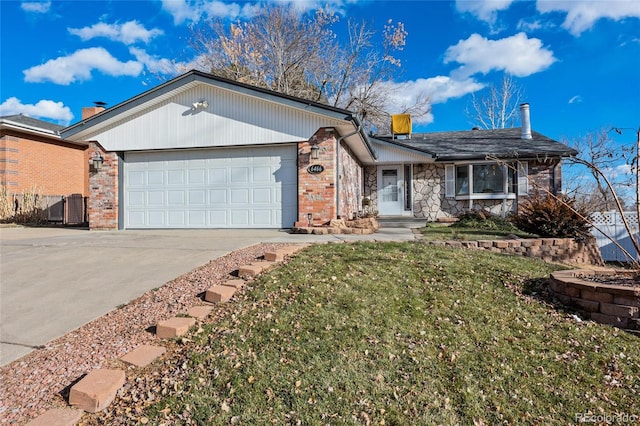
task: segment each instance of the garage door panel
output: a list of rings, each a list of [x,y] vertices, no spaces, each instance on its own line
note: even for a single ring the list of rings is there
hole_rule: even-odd
[[[271,167],[265,167],[257,166],[253,168],[253,172],[252,181],[255,183],[264,183],[271,182],[275,181]]]
[[[240,183],[245,184],[249,182],[249,168],[245,167],[231,167],[230,181],[232,184],[236,184]]]
[[[171,209],[168,213],[168,225],[176,227],[185,227],[187,224],[185,220],[186,218],[186,211],[171,211]]]
[[[252,190],[252,200],[253,204],[266,204],[275,203],[275,199],[274,194],[276,191],[275,189],[267,188],[256,188]]]
[[[143,183],[146,185],[164,185],[165,181],[164,175],[164,171],[150,170],[146,173],[147,178],[147,182]]]
[[[204,210],[189,210],[188,214],[189,220],[189,224],[193,226],[202,227],[206,226],[206,211]]]
[[[182,185],[186,183],[185,180],[185,176],[184,178],[185,173],[184,170],[168,170],[167,175],[167,183],[170,185]],[[175,168],[175,165],[171,165],[174,166]]]
[[[228,227],[228,215],[226,210],[208,210],[209,225],[213,227]]]
[[[128,205],[132,207],[142,207],[146,205],[146,193],[143,191],[132,191],[128,193]]]
[[[232,205],[235,204],[248,204],[249,202],[249,190],[247,189],[231,189],[230,192],[230,201]]]
[[[209,203],[213,205],[226,205],[227,203],[227,194],[228,190],[226,189],[212,189],[214,190],[209,190]]]
[[[205,179],[206,172],[205,174],[205,169],[190,169],[188,173],[188,182],[190,185],[193,184],[205,184],[206,180]]]
[[[125,228],[165,227],[180,228],[269,227],[273,228],[290,227],[296,219],[297,205],[297,153],[295,145],[281,146],[227,149],[194,150],[175,152],[125,153],[124,211]]]
[[[127,178],[130,185],[144,185],[146,184],[145,179],[145,175],[147,174],[143,171],[133,171],[128,174]]]
[[[207,204],[206,203],[206,192],[203,188],[198,190],[190,190],[189,193],[189,197],[188,202],[190,206],[203,205]]]
[[[171,207],[175,207],[177,206],[182,207],[186,205],[186,202],[185,191],[181,190],[170,190],[172,191],[168,191],[168,205]]]
[[[162,211],[149,211],[147,214],[147,222],[151,228],[152,227],[157,228],[161,228],[166,226],[165,213]]]
[[[230,221],[231,226],[242,227],[249,227],[249,219],[250,215],[249,210],[245,209],[240,210],[230,210]]]
[[[216,184],[227,184],[227,169],[214,167],[209,169],[209,184],[215,185]]]
[[[145,212],[143,211],[129,211],[127,214],[128,221],[131,225],[132,226],[143,226],[147,222],[145,219]]]
[[[148,191],[147,194],[147,205],[150,206],[157,207],[165,205],[165,191]]]
[[[273,220],[273,214],[272,210],[261,210],[256,209],[252,210],[253,218],[253,224],[257,226],[266,226],[270,224]]]

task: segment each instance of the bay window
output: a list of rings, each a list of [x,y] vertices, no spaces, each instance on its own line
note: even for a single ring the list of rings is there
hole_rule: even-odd
[[[515,198],[517,194],[523,195],[528,192],[527,167],[527,162],[516,162],[508,164],[488,163],[472,163],[449,165],[445,166],[445,180],[446,196],[450,198],[463,199],[488,199]]]

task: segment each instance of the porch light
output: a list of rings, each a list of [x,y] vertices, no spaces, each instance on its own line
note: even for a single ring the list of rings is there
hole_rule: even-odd
[[[98,171],[101,169],[104,162],[104,159],[98,151],[96,154],[90,162],[91,165],[93,166],[94,170]]]
[[[308,223],[309,228],[311,225],[312,220],[313,216],[313,214],[312,213],[308,213],[307,215]]]
[[[317,160],[319,157],[319,147],[316,140],[314,142],[310,149],[311,151],[310,159]]]

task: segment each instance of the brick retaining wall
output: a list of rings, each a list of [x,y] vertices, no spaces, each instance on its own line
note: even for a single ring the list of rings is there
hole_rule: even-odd
[[[582,265],[587,264],[600,266],[604,264],[594,238],[584,242],[569,238],[545,238],[541,239],[486,240],[470,241],[460,241],[456,240],[444,241],[427,241],[426,244],[443,246],[485,250],[498,253],[509,254],[538,258],[548,262],[556,262]]]
[[[587,270],[570,270],[551,273],[550,289],[556,298],[563,304],[576,307],[582,311],[585,317],[597,322],[614,326],[620,328],[632,330],[640,330],[640,321],[639,317],[640,305],[640,289],[636,288],[616,285],[609,285],[582,280],[582,276],[595,274],[595,271]],[[598,274],[605,274],[614,272],[599,271]]]

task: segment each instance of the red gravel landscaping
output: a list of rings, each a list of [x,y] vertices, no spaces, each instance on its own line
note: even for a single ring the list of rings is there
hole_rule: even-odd
[[[287,244],[258,244],[226,255],[175,279],[143,295],[124,306],[114,310],[99,318],[46,344],[43,349],[38,349],[0,369],[0,423],[5,424],[23,423],[40,415],[49,409],[69,406],[63,396],[70,385],[93,369],[104,367],[142,344],[158,344],[158,339],[150,329],[159,321],[184,313],[192,306],[202,304],[201,294],[213,285],[225,282],[238,267],[256,260],[267,251],[274,250]]]

